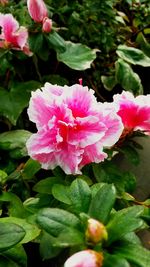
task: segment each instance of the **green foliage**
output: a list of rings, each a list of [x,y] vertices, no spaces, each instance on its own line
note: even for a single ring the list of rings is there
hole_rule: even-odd
[[[16,223],[8,222],[2,222],[1,220],[0,225],[0,252],[2,252],[14,246],[18,243],[24,238],[25,234],[25,233],[24,229],[20,226],[15,224]]]
[[[103,253],[104,258],[103,267],[128,267],[133,266],[148,267],[150,260],[150,252],[142,246],[137,234],[142,229],[147,228],[150,223],[150,200],[139,201],[131,195],[136,189],[136,176],[129,170],[124,172],[116,162],[114,155],[116,151],[120,162],[123,154],[128,161],[136,166],[140,163],[138,149],[142,149],[141,145],[134,140],[134,136],[143,137],[144,133],[137,132],[120,139],[114,147],[105,149],[109,159],[99,164],[94,163],[83,168],[83,175],[66,175],[59,166],[53,170],[43,170],[38,162],[27,157],[26,142],[32,132],[36,132],[35,126],[29,121],[27,113],[31,92],[42,87],[45,82],[63,86],[78,83],[79,78],[83,78],[83,85],[93,88],[98,100],[110,101],[114,93],[124,90],[130,91],[135,95],[150,93],[148,75],[150,64],[150,11],[149,0],[139,0],[135,1],[127,0],[109,0],[103,1],[95,0],[59,1],[45,0],[49,16],[53,23],[51,32],[47,33],[42,31],[42,23],[35,23],[29,15],[26,1],[9,0],[5,6],[0,3],[0,13],[6,14],[11,12],[18,21],[19,25],[27,27],[29,36],[28,41],[32,55],[29,56],[11,46],[0,47],[0,121],[1,125],[0,130],[0,267],[33,267],[32,256],[39,261],[39,266],[53,266],[60,267],[71,254],[86,249],[91,249]],[[108,234],[108,239],[94,243],[87,238],[88,219],[94,219],[103,224]]]

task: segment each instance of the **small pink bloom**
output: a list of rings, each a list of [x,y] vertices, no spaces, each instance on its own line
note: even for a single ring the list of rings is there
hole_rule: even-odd
[[[15,19],[11,14],[0,14],[0,25],[1,29],[0,40],[0,47],[3,48],[11,48],[17,50],[21,50],[23,51],[25,47],[28,47],[27,41],[28,37],[28,32],[26,28],[22,26],[20,28],[18,23]]]
[[[44,18],[42,23],[43,23],[42,27],[42,31],[47,33],[51,32],[52,28],[52,20],[47,17]]]
[[[120,118],[112,108],[108,108],[107,104],[98,103],[94,95],[94,91],[82,86],[83,85],[76,84],[70,87],[66,86],[63,87],[46,83],[44,87],[32,93],[32,96],[29,105],[28,114],[31,121],[35,122],[38,130],[37,134],[33,134],[27,143],[28,154],[34,159],[39,161],[44,169],[53,169],[57,166],[59,166],[68,174],[79,174],[81,173],[80,169],[85,165],[92,162],[102,162],[107,156],[107,154],[103,152],[103,148],[114,145],[118,140],[122,132],[123,128]]]
[[[48,17],[48,12],[45,4],[43,0],[27,0],[27,5],[29,13],[32,19],[36,22],[42,22],[45,17]]]
[[[8,4],[8,0],[0,0],[0,4],[4,6],[7,4]]]
[[[69,258],[67,260],[64,265],[64,267],[101,267],[102,265],[103,260],[103,256],[102,253],[99,253],[95,251],[88,249],[90,250],[86,250],[78,252],[74,254]]]
[[[105,226],[100,222],[92,218],[88,219],[88,221],[86,233],[86,237],[88,241],[96,244],[97,243],[103,240],[107,240],[108,236]]]
[[[140,130],[146,132],[144,133],[150,135],[150,94],[145,96],[143,95],[139,95],[141,96],[134,97],[132,93],[130,92],[123,91],[122,94],[118,94],[114,96],[114,104],[117,108],[118,109],[117,114],[121,117],[124,127],[127,132]]]

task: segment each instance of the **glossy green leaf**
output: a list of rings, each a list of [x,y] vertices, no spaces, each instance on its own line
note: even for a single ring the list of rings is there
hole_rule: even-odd
[[[64,53],[66,50],[66,45],[65,40],[55,31],[53,31],[49,34],[45,35],[45,37],[47,41],[49,47],[52,48],[59,53]]]
[[[37,213],[40,209],[46,207],[50,207],[53,202],[53,200],[54,200],[52,196],[47,194],[38,194],[37,197],[31,197],[25,200],[23,204],[23,206],[27,212],[33,213],[33,214]]]
[[[140,32],[137,36],[136,41],[140,46],[143,52],[149,57],[150,57],[150,43],[148,43],[144,36],[142,32]]]
[[[12,131],[8,131],[0,134],[0,149],[7,150],[13,150],[17,148],[17,149],[25,147],[27,141],[31,135],[31,133],[29,131],[25,130],[16,130]]]
[[[52,193],[54,197],[55,198],[61,202],[63,202],[63,203],[71,205],[72,201],[71,203],[70,194],[70,188],[71,187],[60,184],[54,184],[52,189]]]
[[[43,46],[44,38],[42,33],[33,33],[35,34],[30,34],[29,37],[29,42],[30,48],[32,52],[37,53],[41,50]]]
[[[117,83],[116,78],[115,80],[115,76],[101,76],[101,79],[103,84],[106,90],[107,89],[109,91],[110,91],[114,88]]]
[[[22,244],[27,243],[33,240],[38,236],[39,236],[40,232],[40,229],[35,225],[28,223],[26,219],[24,219],[13,217],[3,217],[5,218],[0,218],[0,224],[1,222],[4,223],[13,223],[21,227],[25,230],[25,234],[26,233],[24,237],[20,242]]]
[[[141,228],[143,227],[144,223],[142,219],[140,217],[142,214],[144,208],[141,206],[135,206],[127,208],[117,211],[107,225],[107,229],[109,238],[108,243],[109,241],[109,244],[119,239],[120,239],[128,233]]]
[[[33,190],[39,193],[46,194],[52,194],[52,189],[54,185],[58,183],[62,183],[62,179],[61,179],[57,177],[48,177],[50,178],[46,178],[41,180],[36,184],[35,185],[33,188]]]
[[[103,267],[109,267],[107,266],[112,267],[130,267],[130,266],[126,259],[123,259],[125,258],[118,255],[117,257],[117,255],[113,255],[107,254],[105,252],[104,257]]]
[[[0,255],[0,267],[27,267],[27,256],[23,247],[18,245],[10,249],[5,251],[1,254]]]
[[[61,249],[62,248],[58,247],[57,248],[56,241],[52,236],[47,233],[48,232],[43,231],[43,232],[40,242],[40,250],[41,258],[42,256],[43,260],[48,259],[50,259],[57,256],[60,253]]]
[[[72,69],[77,70],[84,70],[90,68],[91,64],[96,57],[96,50],[93,49],[93,50],[86,46],[79,43],[76,44],[69,41],[67,42],[66,43],[66,51],[62,53],[59,52],[57,55],[58,61],[60,61],[62,62]]]
[[[88,212],[89,207],[91,199],[91,191],[87,183],[81,179],[75,179],[72,183],[70,187],[70,198],[72,203],[73,209],[74,210],[79,213],[82,212]]]
[[[2,88],[0,88],[0,97],[1,101],[0,110],[0,114],[9,119],[12,124],[15,125],[19,116],[25,107],[29,106],[28,105],[31,93],[31,91],[36,89],[39,87],[40,83],[36,81],[28,81],[30,82],[25,82],[14,84],[9,92]]]
[[[21,241],[24,237],[26,232],[25,231],[22,227],[16,224],[12,223],[0,222],[0,252],[1,252],[10,248],[14,246]]]
[[[40,226],[47,232],[55,237],[56,237],[61,234],[62,231],[66,231],[73,228],[73,229],[78,228],[80,223],[78,218],[73,214],[67,211],[61,209],[55,208],[47,208],[40,210],[37,217],[37,221]]]
[[[116,81],[121,85],[123,89],[133,92],[133,94],[138,95],[143,93],[143,89],[142,85],[141,80],[138,74],[133,71],[131,67],[128,63],[121,59],[118,59],[115,64],[116,76]]]
[[[114,185],[108,184],[106,184],[102,186],[93,198],[90,205],[88,214],[93,218],[94,218],[102,222],[102,223],[106,223],[110,214],[112,208],[115,202],[116,198],[116,191]]]
[[[136,149],[132,146],[127,145],[125,146],[120,148],[119,150],[124,154],[128,161],[129,160],[132,164],[136,165],[140,164],[140,158],[138,153]]]
[[[2,192],[4,193],[0,194],[0,202],[6,202],[4,203],[8,205],[8,212],[9,216],[18,217],[18,218],[22,218],[26,217],[27,213],[26,210],[25,210],[22,202],[18,196],[10,192]]]
[[[24,180],[29,180],[33,179],[34,175],[41,169],[41,167],[40,163],[30,158],[25,164],[23,169],[22,171],[22,175]]]
[[[139,65],[145,67],[150,67],[150,58],[145,55],[142,50],[133,47],[129,47],[125,45],[119,45],[116,52],[120,58],[128,62],[129,63],[136,65]]]
[[[114,252],[118,255],[125,258],[130,262],[137,265],[137,266],[142,267],[148,267],[150,263],[150,251],[145,248],[141,246],[136,244],[132,244],[128,242],[124,242],[126,243],[120,245],[119,247],[115,248]]]

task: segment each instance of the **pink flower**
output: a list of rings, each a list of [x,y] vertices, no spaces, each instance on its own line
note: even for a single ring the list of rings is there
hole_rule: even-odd
[[[99,253],[95,251],[91,250],[83,250],[85,251],[81,251],[74,254],[69,258],[67,260],[64,265],[64,267],[101,267],[102,265],[103,260],[103,256],[102,253]]]
[[[118,109],[117,114],[121,117],[125,130],[129,132],[132,131],[138,131],[136,130],[144,131],[144,133],[149,135],[150,133],[150,94],[145,96],[143,95],[139,95],[141,96],[134,97],[132,93],[130,92],[123,91],[122,94],[118,94],[114,96],[114,105],[116,105],[117,109]]]
[[[7,4],[8,4],[8,0],[0,0],[0,4],[4,6]]]
[[[44,18],[42,23],[43,23],[42,27],[42,31],[47,33],[51,32],[52,28],[52,20],[46,17]]]
[[[17,50],[21,50],[25,53],[29,55],[30,55],[31,51],[30,53],[27,42],[28,37],[28,33],[26,28],[22,26],[20,28],[18,23],[15,19],[11,14],[0,14],[0,25],[1,29],[0,40],[0,47],[5,49],[10,48]]]
[[[85,165],[91,162],[95,162],[97,163],[103,161],[107,156],[107,154],[103,152],[103,148],[114,145],[118,140],[123,129],[121,120],[114,110],[107,104],[98,103],[94,95],[93,96],[94,91],[82,86],[83,85],[76,84],[70,87],[66,86],[63,87],[46,83],[44,87],[33,92],[29,105],[28,114],[31,121],[35,122],[38,130],[37,134],[33,134],[27,143],[28,154],[34,159],[39,161],[44,169],[53,169],[57,166],[59,166],[68,174],[79,174],[81,173],[80,169]]]
[[[48,12],[45,4],[43,0],[27,0],[27,5],[29,13],[32,19],[36,22],[42,22],[45,17],[48,17]]]

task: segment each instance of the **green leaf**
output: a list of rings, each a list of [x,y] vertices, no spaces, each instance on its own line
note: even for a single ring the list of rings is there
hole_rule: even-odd
[[[143,52],[149,57],[150,57],[150,45],[147,41],[141,31],[137,36],[136,41],[140,46]]]
[[[64,53],[66,50],[66,46],[65,41],[56,31],[53,31],[49,34],[45,35],[45,37],[47,41],[49,47],[52,48],[59,53]]]
[[[69,67],[75,70],[84,70],[90,68],[91,64],[96,57],[96,50],[93,49],[93,50],[86,46],[79,43],[75,44],[69,41],[67,41],[66,44],[66,51],[62,53],[58,52],[57,55],[58,61],[60,61],[67,65]]]
[[[60,235],[62,231],[66,231],[73,228],[74,229],[78,229],[80,222],[78,218],[73,214],[67,211],[61,209],[55,208],[47,208],[40,210],[37,216],[37,221],[40,226],[47,232],[53,236],[56,237]]]
[[[67,229],[69,228],[65,229],[64,229],[57,238],[56,241],[57,239],[57,243],[58,245],[56,246],[63,247],[76,246],[83,245],[85,240],[85,235],[77,230],[72,228],[73,229]]]
[[[74,210],[79,213],[82,212],[88,212],[89,207],[91,199],[91,191],[87,183],[81,179],[77,179],[73,181],[70,187],[70,198],[72,203],[73,209]]]
[[[0,267],[27,267],[27,258],[24,248],[22,246],[18,246],[18,245],[10,249],[5,251],[1,254],[0,255]]]
[[[33,179],[34,175],[41,169],[41,167],[40,163],[30,158],[25,164],[23,169],[22,171],[22,175],[24,180],[29,180]]]
[[[115,202],[116,198],[116,191],[114,186],[110,184],[104,184],[93,198],[90,205],[88,214],[93,218],[94,218],[102,222],[102,223],[106,223],[110,214],[112,208]]]
[[[70,197],[70,188],[71,187],[60,184],[54,184],[52,189],[52,193],[54,197],[55,198],[61,202],[63,202],[63,203],[71,205],[72,203]]]
[[[0,222],[0,252],[1,252],[8,249],[12,247],[18,243],[24,238],[25,234],[25,232],[23,228],[18,225],[17,225],[13,223]]]
[[[42,49],[43,45],[44,37],[43,39],[43,34],[41,33],[33,33],[35,34],[30,34],[29,37],[29,45],[32,52],[37,53]]]
[[[15,125],[19,116],[25,107],[29,106],[28,105],[31,93],[31,91],[36,89],[39,87],[40,83],[36,81],[28,81],[30,82],[25,82],[14,84],[9,92],[2,88],[0,88],[0,97],[1,101],[0,110],[0,114],[4,116],[8,119],[9,119],[12,124]]]
[[[143,220],[140,218],[140,214],[141,216],[144,209],[144,208],[140,206],[135,206],[127,208],[117,211],[107,225],[108,236],[109,236],[108,242],[109,244],[119,239],[120,239],[128,233],[141,228],[144,224]]]
[[[23,204],[25,209],[26,210],[31,213],[37,213],[41,208],[46,207],[50,207],[53,202],[54,199],[53,198],[51,195],[43,194],[38,194],[38,196],[36,197],[31,197],[26,200]]]
[[[139,65],[145,67],[149,67],[150,65],[150,58],[145,55],[141,50],[133,47],[129,47],[125,45],[119,45],[116,52],[120,58],[128,62],[129,63],[136,65]]]
[[[26,217],[27,213],[24,208],[23,204],[18,196],[10,192],[2,192],[4,193],[0,194],[0,201],[8,203],[8,206],[9,216],[22,218]]]
[[[106,90],[107,89],[109,91],[110,91],[114,88],[117,83],[116,78],[115,80],[115,76],[101,76],[101,79],[103,84]]]
[[[0,134],[0,149],[7,150],[13,150],[17,148],[17,149],[21,149],[21,148],[25,147],[26,143],[28,139],[31,135],[32,134],[28,131],[24,130],[13,130],[15,131],[11,131],[5,132]]]
[[[114,255],[106,254],[105,252],[104,257],[103,267],[109,267],[107,266],[112,267],[130,267],[130,266],[126,259],[123,259],[125,258],[118,255]]]
[[[54,185],[58,183],[62,183],[63,182],[61,178],[55,177],[50,177],[39,181],[33,188],[33,190],[39,193],[46,194],[52,194],[52,189]]]
[[[126,146],[119,148],[119,152],[120,151],[124,154],[128,161],[129,160],[132,164],[136,165],[139,165],[140,161],[140,158],[138,153],[136,149],[132,146],[126,145]]]
[[[25,230],[26,233],[24,237],[20,242],[22,244],[27,243],[33,240],[38,236],[39,236],[40,232],[40,229],[35,225],[29,223],[24,219],[22,219],[14,217],[7,217],[3,218],[0,218],[0,224],[1,222],[4,223],[12,223],[17,225],[21,227]]]
[[[116,80],[125,90],[133,92],[133,94],[138,95],[143,93],[143,89],[140,77],[139,78],[138,74],[133,71],[130,65],[123,60],[122,59],[118,59],[115,63],[116,76]]]
[[[150,262],[150,251],[141,246],[136,244],[132,244],[128,242],[124,242],[126,243],[120,245],[120,246],[115,248],[114,253],[120,256],[125,258],[130,262],[137,265],[137,266],[142,267],[148,267]]]
[[[43,234],[40,241],[40,253],[43,259],[43,260],[48,259],[50,259],[57,256],[60,252],[63,249],[61,248],[56,246],[55,241],[55,240],[52,236],[47,233],[48,232],[43,231]]]

